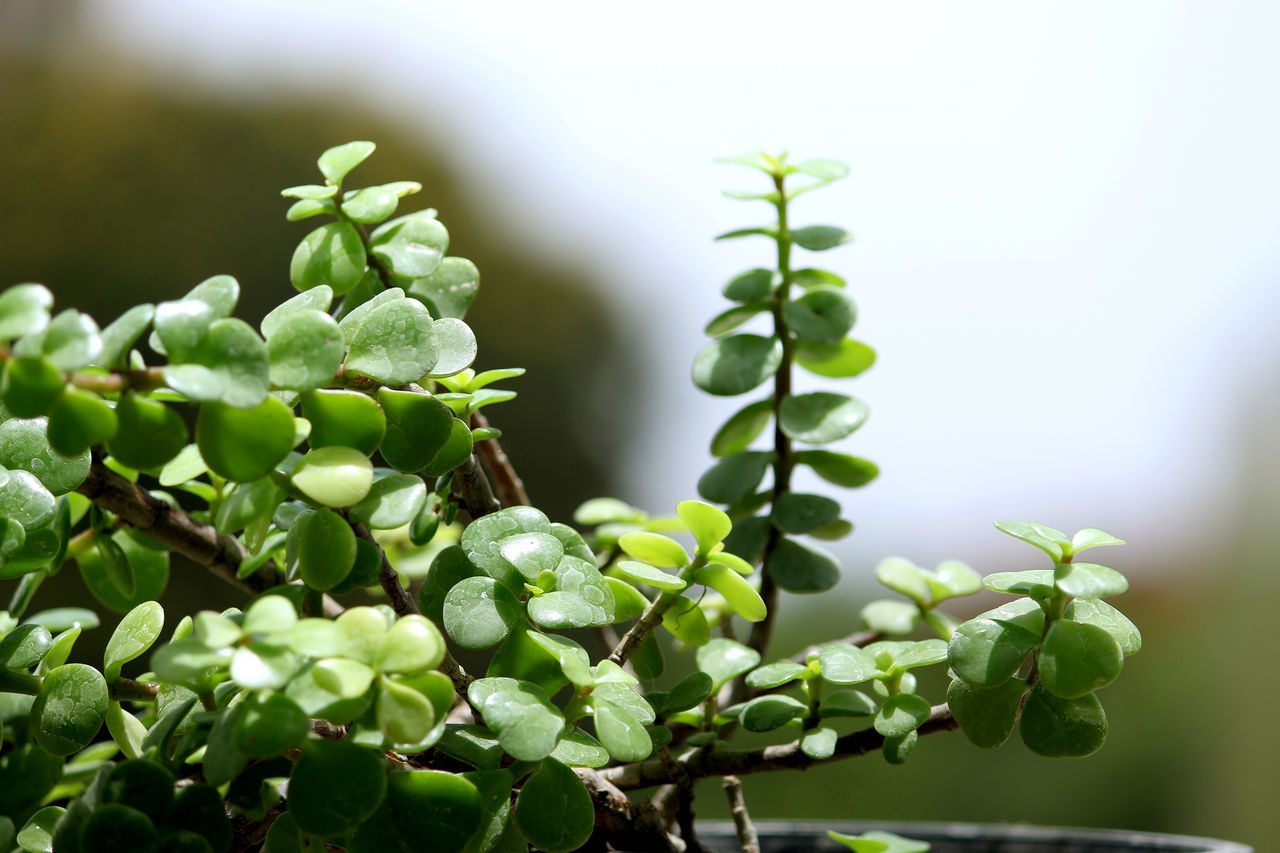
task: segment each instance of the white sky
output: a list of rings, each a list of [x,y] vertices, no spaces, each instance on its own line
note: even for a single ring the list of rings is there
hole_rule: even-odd
[[[718,231],[767,221],[769,211],[718,197],[721,188],[753,188],[754,173],[710,164],[716,155],[788,148],[800,157],[836,157],[852,164],[851,178],[797,203],[796,224],[831,222],[854,231],[856,245],[811,259],[846,275],[862,312],[855,334],[878,348],[882,360],[872,372],[840,389],[867,399],[874,414],[846,449],[881,464],[882,480],[847,501],[859,531],[843,552],[855,571],[890,551],[929,564],[952,555],[994,569],[1024,555],[989,527],[995,517],[1030,518],[1060,527],[1101,526],[1136,543],[1121,569],[1193,546],[1214,521],[1233,512],[1234,442],[1259,373],[1280,357],[1272,329],[1280,267],[1280,126],[1274,106],[1280,7],[1266,2],[880,3],[534,3],[287,0],[93,0],[93,25],[180,86],[184,69],[245,98],[259,94],[268,75],[303,92],[355,91],[438,138],[481,192],[476,203],[514,228],[532,254],[585,259],[651,361],[648,436],[626,459],[637,489],[627,497],[662,512],[689,495],[708,461],[704,436],[748,398],[719,401],[691,389],[687,373],[706,319],[725,307],[718,285],[742,268],[769,263],[769,243],[711,243]]]

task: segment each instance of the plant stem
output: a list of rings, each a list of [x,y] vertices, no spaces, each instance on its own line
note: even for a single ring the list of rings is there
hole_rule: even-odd
[[[496,438],[481,441],[474,445],[493,479],[498,497],[504,507],[515,506],[529,506],[530,502],[522,481]],[[470,415],[470,426],[473,430],[478,429],[489,428],[490,424],[484,415],[477,411]]]
[[[664,614],[680,596],[679,592],[670,590],[662,591],[656,600],[652,602],[639,619],[632,626],[610,654],[609,659],[620,666],[624,666],[640,644],[660,623]],[[699,555],[688,567],[681,571],[680,578],[688,583],[696,571],[705,565],[705,559]]]
[[[742,853],[760,853],[760,848],[758,836],[750,817],[743,794],[741,781],[736,776],[731,775],[723,777],[722,784],[728,800],[740,847]]]

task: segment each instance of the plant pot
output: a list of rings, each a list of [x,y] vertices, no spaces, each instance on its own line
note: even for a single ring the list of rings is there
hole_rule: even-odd
[[[758,822],[756,827],[761,843],[761,853],[848,853],[848,848],[827,838],[826,831],[833,830],[846,834],[858,834],[873,830],[886,831],[931,843],[930,853],[1252,853],[1253,847],[1232,842],[1158,833],[1051,827],[1010,824],[855,822]],[[699,838],[709,848],[716,851],[738,851],[736,834],[730,822],[705,823]]]

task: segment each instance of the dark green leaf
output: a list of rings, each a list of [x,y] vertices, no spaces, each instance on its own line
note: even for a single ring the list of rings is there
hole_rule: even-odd
[[[61,758],[52,754],[33,742],[15,746],[0,758],[0,813],[14,814],[28,810],[38,804],[54,787],[61,777],[64,763]]]
[[[134,393],[126,393],[117,405],[115,411],[119,424],[119,429],[108,445],[109,452],[124,464],[139,470],[147,470],[165,465],[187,445],[189,435],[186,424],[180,414],[172,408],[158,401],[151,400]]]
[[[745,393],[760,385],[772,376],[780,365],[782,354],[781,343],[775,338],[744,334],[738,334],[712,342],[702,349],[695,358],[693,369],[693,381],[699,388],[713,395],[730,396]]]
[[[1090,563],[1059,564],[1056,586],[1071,596],[1086,599],[1100,599],[1128,591],[1128,581],[1116,570],[1101,565]]]
[[[772,452],[751,451],[726,456],[705,472],[699,480],[697,486],[699,494],[708,501],[727,504],[735,504],[755,492],[773,458]]]
[[[1000,746],[1007,740],[1015,725],[1022,698],[1027,689],[1025,681],[1017,679],[1010,679],[995,687],[986,689],[975,687],[957,678],[951,682],[947,694],[948,704],[962,731],[971,743],[982,749],[994,749]]]
[[[367,395],[360,392],[342,389],[322,389],[301,395],[302,416],[311,422],[312,428],[307,440],[313,448],[338,445],[356,448],[366,455],[372,454],[378,447],[386,431],[386,417],[377,402]]]
[[[52,636],[49,630],[43,625],[29,623],[15,626],[0,642],[0,668],[15,670],[27,669],[39,663],[51,646]]]
[[[748,405],[733,415],[722,425],[713,438],[711,444],[711,454],[718,457],[730,456],[745,451],[767,426],[772,416],[773,399],[764,399]]]
[[[801,247],[814,251],[824,251],[852,242],[853,235],[838,226],[814,225],[791,230],[790,235],[793,242]]]
[[[206,848],[218,853],[230,853],[233,841],[233,828],[222,796],[218,789],[208,784],[194,784],[184,788],[178,793],[164,826],[166,830],[176,833],[187,833],[206,842]],[[173,848],[163,843],[158,853],[166,853]],[[190,848],[179,848],[185,852]]]
[[[1027,656],[1041,640],[1043,614],[1039,607],[1027,599],[1022,599],[1023,605],[1016,601],[1007,608],[983,614],[960,625],[951,636],[949,651],[951,667],[959,677],[975,687],[989,688],[1000,685],[1016,673]]]
[[[799,337],[806,340],[829,344],[837,344],[852,327],[856,318],[856,311],[853,301],[842,289],[828,287],[815,287],[794,300],[783,305],[783,317],[788,327]]]
[[[251,696],[240,706],[234,730],[234,740],[236,748],[249,757],[259,759],[282,754],[288,750],[301,745],[309,730],[309,718],[303,710],[283,693],[276,692],[260,696]]]
[[[267,475],[293,449],[295,432],[293,413],[286,405],[272,396],[254,408],[242,409],[216,403],[202,405],[197,421],[196,440],[202,457],[212,471],[225,478],[240,482],[252,481]]]
[[[870,697],[860,691],[846,689],[832,691],[824,696],[819,708],[819,716],[824,719],[831,717],[860,717],[871,716],[876,713],[876,704]]]
[[[157,840],[156,830],[151,821],[142,812],[124,805],[111,803],[100,806],[87,818],[80,834],[80,846],[82,853],[113,853],[126,850],[138,853],[151,853],[155,848]]]
[[[840,507],[838,502],[824,496],[787,492],[782,495],[775,501],[772,514],[773,522],[777,527],[787,533],[800,534],[825,526],[835,521],[839,517]]]
[[[515,820],[525,837],[533,846],[548,853],[569,853],[585,844],[594,829],[595,813],[591,798],[582,782],[572,770],[554,759],[545,759],[521,788],[514,809]]]
[[[358,521],[375,530],[395,529],[408,524],[416,517],[426,503],[427,491],[421,477],[405,474],[385,476],[374,482],[367,496],[351,507],[350,516],[353,521]]]
[[[1041,683],[1050,693],[1063,698],[1078,698],[1106,686],[1118,676],[1123,665],[1123,654],[1116,640],[1104,629],[1059,618],[1053,622],[1045,636],[1038,658]]]
[[[875,730],[888,738],[904,737],[913,732],[928,718],[931,710],[929,702],[918,695],[906,693],[898,693],[890,697],[878,711],[873,722]]]
[[[534,684],[509,678],[483,678],[473,682],[468,691],[470,700],[480,711],[486,724],[497,733],[504,750],[513,757],[522,761],[536,761],[550,755],[565,724],[563,715],[551,705],[542,691]]]
[[[348,833],[370,818],[381,803],[387,790],[387,775],[378,753],[343,741],[323,740],[306,740],[291,775],[289,789],[289,812],[304,831],[324,838]]]
[[[711,694],[714,684],[711,676],[705,672],[698,671],[690,674],[680,681],[666,694],[660,710],[663,715],[669,715],[690,709],[700,704]]]
[[[104,674],[109,681],[118,676],[124,663],[134,660],[150,648],[158,638],[164,622],[163,609],[156,601],[146,601],[132,609],[118,624],[107,644],[104,655]],[[0,653],[4,649],[0,644]]]
[[[831,589],[840,579],[840,565],[831,554],[818,547],[787,538],[781,538],[769,556],[765,568],[780,588],[795,593],[814,593]]]
[[[728,281],[722,288],[723,295],[730,300],[744,303],[761,301],[768,297],[773,287],[780,282],[780,276],[773,270],[762,268],[754,268],[741,273]]]
[[[1097,697],[1091,693],[1071,700],[1054,696],[1038,684],[1030,693],[1024,706],[1019,727],[1022,740],[1033,752],[1048,757],[1082,757],[1097,751],[1105,740],[1108,728],[1106,715]]]
[[[866,403],[844,395],[827,392],[814,392],[805,394],[787,396],[782,402],[779,413],[781,430],[792,439],[812,444],[824,444],[839,440],[851,434],[866,420],[868,413]]]
[[[115,411],[100,397],[90,392],[68,387],[50,409],[47,435],[50,446],[63,456],[79,456],[91,447],[110,441],[118,429],[118,421]]]
[[[1076,599],[1068,604],[1064,614],[1065,618],[1081,623],[1095,626],[1104,630],[1116,640],[1125,656],[1133,655],[1140,650],[1142,641],[1137,627],[1119,610],[1100,600]]]
[[[449,409],[436,398],[417,393],[383,388],[379,390],[379,399],[387,420],[386,432],[379,449],[389,465],[403,472],[416,472],[427,466],[450,440],[454,418]]]
[[[2,394],[4,406],[16,417],[31,418],[46,415],[63,392],[66,379],[59,370],[42,357],[14,357],[5,362]]]
[[[450,424],[450,432],[445,444],[422,470],[425,475],[435,477],[443,476],[464,463],[471,458],[474,442],[471,431],[464,420],[454,418]]]
[[[343,580],[352,569],[356,555],[356,540],[349,523],[330,509],[323,508],[298,519],[294,524],[299,527],[297,551],[299,572],[302,579],[310,588],[323,591],[331,589]]]
[[[770,310],[770,305],[766,302],[754,302],[731,307],[718,315],[708,322],[705,328],[706,334],[716,337],[724,335],[745,323],[760,313]]]
[[[879,472],[877,465],[866,460],[835,452],[820,450],[806,450],[795,453],[796,463],[807,465],[820,477],[836,485],[851,488],[863,486],[875,479]]]
[[[780,694],[769,694],[749,701],[742,709],[739,718],[744,729],[754,732],[767,732],[779,728],[793,719],[804,717],[808,706],[792,697]]]
[[[595,722],[597,734],[614,759],[621,761],[639,761],[649,757],[653,749],[652,742],[642,723],[634,717],[626,707],[597,699],[595,703]]]

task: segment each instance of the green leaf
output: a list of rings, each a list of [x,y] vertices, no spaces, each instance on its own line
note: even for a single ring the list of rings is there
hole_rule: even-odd
[[[104,723],[109,701],[107,684],[101,673],[87,665],[75,663],[56,667],[45,676],[40,692],[31,708],[30,716],[36,740],[46,751],[58,756],[67,756],[87,746],[97,735]]]
[[[397,474],[384,477],[374,482],[367,496],[351,507],[350,516],[352,520],[366,524],[370,529],[379,530],[399,528],[412,522],[426,504],[427,493],[425,484],[420,477],[406,474]]]
[[[586,843],[594,829],[595,813],[591,798],[583,783],[572,770],[554,759],[545,759],[522,786],[514,807],[514,818],[525,838],[535,847],[548,853],[569,853]]]
[[[281,196],[285,198],[293,198],[303,200],[320,200],[332,198],[339,192],[338,186],[309,184],[287,188],[281,191]]]
[[[423,839],[430,839],[431,850],[443,853],[462,853],[482,826],[484,811],[481,795],[475,784],[461,776],[438,771],[414,771],[389,774],[384,807],[357,830],[348,849],[352,853],[387,853],[391,851],[410,853],[420,848]]]
[[[118,624],[107,644],[104,655],[104,675],[110,681],[119,676],[123,664],[135,659],[148,650],[158,638],[163,627],[164,617],[163,610],[157,602],[147,601],[132,609]]]
[[[118,421],[115,411],[99,396],[90,392],[68,387],[50,409],[47,435],[50,446],[63,456],[79,456],[89,448],[111,440],[118,428]]]
[[[551,533],[551,524],[543,513],[532,507],[510,507],[476,519],[464,529],[461,539],[461,545],[471,563],[487,575],[522,593],[524,578],[500,554],[501,542],[511,536],[523,533]]]
[[[208,849],[222,853],[230,853],[234,836],[233,826],[227,813],[222,794],[214,786],[207,784],[195,784],[183,788],[176,797],[164,827],[179,837],[191,835],[204,841]],[[167,845],[160,848],[159,853],[169,853]]]
[[[0,668],[15,670],[27,669],[39,663],[52,644],[52,636],[48,628],[38,624],[28,623],[14,627],[0,642]]]
[[[229,670],[232,680],[242,687],[250,690],[269,689],[277,690],[284,687],[299,669],[299,661],[291,652],[268,645],[251,644],[237,649],[232,655]]]
[[[455,375],[471,365],[477,355],[477,345],[474,333],[466,323],[459,319],[446,317],[434,321],[431,326],[433,336],[438,352],[437,359],[429,374],[434,377],[446,377]]]
[[[435,477],[444,476],[471,458],[474,442],[471,430],[463,420],[454,418],[449,425],[451,430],[445,444],[422,470],[425,475]]]
[[[109,853],[117,850],[154,851],[157,840],[156,829],[146,815],[136,809],[119,804],[106,804],[98,807],[88,816],[80,833],[81,853]]]
[[[754,732],[766,732],[774,730],[797,718],[803,717],[807,711],[806,705],[792,697],[780,694],[769,694],[749,701],[742,708],[739,719],[744,729]]]
[[[815,392],[799,395],[790,395],[783,399],[779,413],[780,427],[787,436],[795,440],[813,444],[825,444],[845,438],[863,424],[868,414],[868,408],[862,401],[839,394],[827,392]]]
[[[334,445],[311,450],[298,463],[291,477],[292,484],[309,498],[322,505],[335,507],[350,506],[363,500],[371,492],[373,480],[373,467],[368,457],[354,448]]]
[[[875,662],[874,656],[864,649],[846,644],[837,644],[824,647],[819,651],[819,665],[822,676],[826,681],[837,684],[857,684],[867,681],[880,675],[880,671]]]
[[[445,228],[434,216],[434,211],[423,211],[391,221],[375,231],[370,245],[371,253],[389,267],[395,275],[413,279],[429,276],[440,266],[449,242],[449,235]]]
[[[302,580],[312,589],[326,591],[336,586],[350,573],[356,559],[356,539],[351,527],[341,516],[329,509],[321,509],[300,517],[294,523],[298,527],[297,552],[297,563]]]
[[[1040,682],[1048,692],[1062,698],[1078,698],[1106,686],[1118,676],[1123,666],[1123,653],[1115,639],[1104,629],[1059,618],[1051,624],[1038,656]]]
[[[689,558],[682,546],[674,540],[660,534],[645,532],[636,532],[623,535],[619,540],[619,545],[627,554],[652,566],[663,568],[682,568],[688,565]]]
[[[748,405],[733,415],[722,425],[713,438],[711,444],[711,454],[718,457],[734,455],[746,450],[770,422],[773,411],[773,399],[764,399]]]
[[[143,304],[132,307],[126,311],[101,332],[102,349],[94,363],[105,368],[115,368],[123,366],[130,350],[153,320],[155,313],[155,305]]]
[[[975,687],[957,678],[951,682],[947,694],[948,705],[968,740],[980,749],[996,749],[1008,739],[1016,722],[1022,698],[1027,689],[1026,683],[1018,679],[1010,679],[995,687],[986,689]]]
[[[468,689],[469,699],[480,712],[487,726],[498,734],[500,744],[507,753],[519,761],[537,761],[550,755],[565,724],[564,717],[548,700],[543,692],[534,684],[509,678],[483,678],[475,680]]]
[[[695,358],[693,369],[693,382],[700,388],[708,393],[719,396],[733,396],[752,390],[773,376],[781,363],[782,353],[781,343],[775,338],[746,334],[738,334],[712,342],[702,349]]]
[[[289,785],[289,812],[303,831],[323,837],[347,834],[369,819],[380,805],[387,790],[387,775],[379,753],[343,741],[319,739],[305,741],[291,774]]]
[[[426,276],[417,278],[408,286],[408,294],[426,304],[433,316],[439,318],[463,318],[474,300],[479,286],[479,271],[471,260],[460,257],[445,257],[433,272]]]
[[[165,404],[131,392],[125,394],[114,410],[120,426],[108,445],[109,452],[125,465],[140,470],[147,470],[164,466],[180,453],[187,444],[189,436],[186,424],[178,412]]]
[[[1124,545],[1125,541],[1115,537],[1105,531],[1095,528],[1085,528],[1078,531],[1072,538],[1070,548],[1072,555],[1088,548],[1104,546]]]
[[[322,310],[297,310],[281,320],[267,339],[270,382],[278,388],[307,391],[317,388],[331,381],[342,363],[346,344],[336,321]]]
[[[378,447],[386,431],[386,417],[377,402],[367,395],[360,392],[343,389],[320,389],[301,395],[302,416],[311,422],[312,428],[307,441],[314,448],[338,445],[352,447],[367,455],[372,454]]]
[[[259,405],[268,394],[270,364],[266,345],[248,324],[236,318],[225,318],[213,322],[198,345],[182,363],[172,363],[164,368],[165,379],[169,386],[190,400],[200,402],[220,402],[239,408],[249,408]]]
[[[50,323],[50,310],[54,301],[52,293],[43,285],[32,283],[27,283],[9,287],[0,294],[0,338],[11,339],[41,333]]]
[[[927,853],[931,846],[927,843],[902,837],[889,832],[875,831],[863,833],[857,836],[846,835],[833,831],[828,831],[828,837],[848,847],[856,853]]]
[[[841,228],[835,226],[821,225],[817,225],[793,229],[789,232],[792,240],[795,244],[812,251],[825,251],[848,243],[853,240],[853,235]]]
[[[34,743],[15,745],[0,758],[0,810],[9,815],[28,810],[37,805],[57,784],[62,774],[64,762]]]
[[[875,364],[876,354],[872,348],[856,340],[846,338],[836,343],[820,343],[801,339],[796,341],[795,358],[796,362],[810,372],[820,376],[831,378],[851,378],[859,375]]]
[[[732,307],[724,311],[708,322],[705,328],[706,334],[716,337],[724,335],[737,328],[759,314],[769,310],[771,306],[766,302],[754,302]]]
[[[1054,572],[1050,570],[1027,570],[1029,571],[995,573],[984,576],[983,585],[992,591],[1018,595],[1026,595],[1036,599],[1046,599],[1054,594]]]
[[[4,405],[15,417],[28,418],[42,416],[48,413],[63,392],[66,381],[61,371],[42,357],[12,357],[5,363],[2,396]]]
[[[828,727],[818,727],[806,731],[802,736],[800,742],[801,751],[806,755],[816,760],[826,760],[834,755],[838,737],[836,730]]]
[[[743,303],[754,302],[766,299],[776,285],[780,283],[780,275],[773,270],[762,268],[753,268],[742,273],[729,280],[722,288],[723,295],[730,300]]]
[[[749,622],[761,622],[765,617],[767,612],[765,603],[756,589],[737,572],[723,565],[709,565],[698,570],[695,576],[696,582],[716,590],[722,596],[737,615]]]
[[[1059,574],[1056,581],[1057,588],[1074,597],[1086,599],[1100,599],[1127,591],[1128,583],[1122,574],[1111,568],[1091,563],[1071,563],[1058,565]]]
[[[424,305],[416,299],[405,298],[386,302],[371,309],[352,337],[345,365],[347,371],[389,384],[401,384],[416,381],[430,372],[437,362],[438,354],[430,314]]]
[[[426,738],[436,724],[437,719],[436,710],[427,696],[411,687],[391,678],[383,677],[379,679],[376,718],[379,729],[390,743],[414,744]]]
[[[686,500],[677,505],[677,513],[696,540],[698,553],[707,557],[714,547],[721,542],[732,531],[732,524],[728,516],[720,509],[699,501]]]
[[[582,687],[594,684],[596,680],[592,672],[589,655],[580,645],[568,637],[532,631],[528,633],[528,639],[540,646],[555,658],[563,675],[575,686]]]
[[[406,614],[398,619],[388,630],[382,640],[374,660],[375,667],[380,672],[401,673],[411,675],[437,666],[443,661],[446,649],[444,639],[434,624],[425,617],[418,614]]]
[[[171,773],[157,762],[141,759],[132,759],[114,765],[101,783],[101,796],[103,801],[122,804],[141,811],[155,822],[163,821],[173,804],[175,779]]]
[[[534,583],[543,572],[554,572],[564,555],[564,545],[551,533],[532,532],[530,533],[519,533],[505,538],[498,543],[498,552],[505,561],[516,568],[525,579]]]
[[[371,155],[377,147],[372,141],[354,141],[327,149],[317,160],[317,166],[329,184],[340,184],[349,172]]]
[[[1033,545],[1048,554],[1055,563],[1062,561],[1066,549],[1070,548],[1070,540],[1064,533],[1048,526],[1025,522],[1002,520],[994,523],[998,530]]]
[[[253,481],[269,474],[288,454],[294,445],[294,418],[291,409],[274,397],[269,397],[252,409],[241,409],[218,403],[201,405],[196,427],[196,439],[200,454],[210,469],[220,476],[239,482]]]
[[[807,465],[821,478],[836,485],[851,488],[863,486],[875,479],[879,472],[878,467],[869,461],[839,453],[821,450],[806,450],[795,453],[796,463]]]
[[[877,732],[888,737],[904,737],[913,732],[929,717],[931,708],[927,700],[915,694],[899,693],[890,697],[876,714],[873,724]]]
[[[381,222],[393,214],[398,206],[399,198],[394,189],[383,186],[372,186],[355,191],[341,206],[343,213],[354,221],[367,224],[375,224]]]
[[[781,589],[795,593],[812,593],[825,591],[833,587],[840,579],[840,565],[831,554],[820,548],[788,538],[781,538],[767,559],[765,569]]]
[[[801,534],[825,526],[837,520],[840,510],[839,503],[829,498],[817,495],[787,492],[777,498],[773,505],[772,517],[774,525],[786,533]]]
[[[771,156],[763,153],[753,153],[739,156],[715,158],[715,162],[720,163],[745,166],[756,169],[770,176],[775,176],[779,167],[778,160]]]
[[[645,596],[624,580],[614,577],[606,577],[605,582],[614,598],[615,606],[615,612],[614,623],[626,622],[639,617],[646,610],[650,603]]]
[[[346,222],[332,222],[321,226],[306,235],[293,254],[290,267],[291,282],[296,290],[303,291],[325,284],[329,285],[335,295],[342,295],[356,286],[368,270],[364,243],[354,225]]]
[[[354,699],[365,695],[377,674],[373,668],[361,662],[339,657],[335,657],[317,661],[310,671],[316,685],[343,699]]]
[[[733,505],[755,492],[773,459],[773,452],[750,451],[724,457],[701,476],[697,485],[698,493],[708,501]]]
[[[799,337],[806,340],[829,344],[837,344],[853,326],[856,318],[856,309],[850,297],[841,289],[829,287],[815,287],[794,300],[783,305],[783,317],[788,327]]]
[[[530,598],[527,605],[529,618],[542,627],[554,630],[585,627],[600,623],[597,615],[586,600],[573,593],[561,591],[552,591]]]
[[[0,517],[17,523],[27,530],[34,530],[47,524],[54,519],[57,501],[46,487],[32,474],[23,470],[7,471],[7,478],[0,478]]]
[[[16,839],[22,850],[32,853],[53,853],[53,833],[55,825],[67,810],[59,806],[48,806],[41,809],[29,818],[23,827],[16,835]]]
[[[57,369],[64,371],[78,370],[92,363],[100,356],[103,346],[97,325],[92,318],[73,309],[67,309],[55,316],[46,328],[38,333],[24,337],[14,345],[14,354],[23,358],[42,356]]]
[[[309,718],[303,710],[283,693],[276,692],[264,695],[250,696],[240,706],[236,719],[234,730],[235,747],[250,758],[260,759],[282,754],[288,750],[300,746],[309,731]]]
[[[1120,646],[1122,652],[1126,657],[1137,653],[1141,648],[1142,640],[1139,630],[1123,613],[1103,601],[1077,598],[1069,603],[1064,613],[1066,619],[1100,628],[1110,634]]]
[[[145,601],[159,599],[167,584],[169,565],[169,552],[154,551],[142,546],[122,531],[114,534],[109,538],[115,547],[108,552],[113,560],[119,560],[122,554],[127,563],[126,567],[114,565],[110,568],[105,564],[101,547],[77,554],[76,559],[81,575],[90,591],[98,601],[113,611],[123,614]],[[122,568],[132,580],[131,591],[120,586],[113,577]],[[99,536],[99,545],[104,537]]]
[[[819,707],[819,716],[824,719],[831,717],[863,717],[875,715],[877,709],[874,701],[863,692],[855,690],[846,689],[833,691],[825,695]]]
[[[710,628],[706,615],[696,602],[684,597],[678,597],[670,608],[663,613],[662,622],[664,628],[687,646],[702,646],[710,640]]]
[[[587,767],[596,768],[605,766],[611,759],[610,753],[599,741],[576,726],[569,726],[561,736],[551,757],[571,767]]]
[[[1055,697],[1038,684],[1030,693],[1023,708],[1020,724],[1020,734],[1024,742],[1033,752],[1048,757],[1081,757],[1091,754],[1100,748],[1106,737],[1108,727],[1106,715],[1097,697],[1091,694],[1072,699]]]
[[[791,277],[792,284],[808,288],[819,286],[846,287],[845,279],[833,272],[823,269],[810,267],[793,271]]]
[[[634,561],[622,560],[615,565],[615,569],[633,582],[646,584],[661,590],[678,592],[688,587],[688,583],[677,576],[651,565]]]
[[[903,636],[915,630],[921,618],[920,610],[916,604],[895,600],[881,600],[868,603],[862,610],[860,615],[867,628],[873,632],[890,636]]]
[[[840,161],[829,159],[811,159],[791,164],[791,169],[818,179],[824,182],[831,182],[847,176],[850,170],[848,165]]]
[[[662,703],[660,710],[664,716],[681,712],[698,706],[709,697],[713,689],[714,683],[710,675],[704,672],[697,671],[691,673],[675,685],[667,694]]]
[[[595,709],[594,715],[597,735],[614,759],[621,761],[639,761],[649,757],[653,750],[653,744],[643,724],[634,717],[627,708],[597,699],[594,703]]]
[[[725,683],[755,668],[760,662],[759,652],[735,641],[724,638],[716,638],[697,649],[696,657],[698,669],[710,676],[713,683],[713,690],[719,690]]]
[[[409,472],[420,471],[432,462],[450,440],[454,419],[449,409],[436,398],[417,393],[381,388],[377,394],[387,420],[386,432],[379,449],[388,464],[400,471]]]
[[[263,337],[269,339],[286,324],[289,319],[298,314],[305,314],[311,311],[327,312],[333,300],[333,290],[327,285],[319,285],[311,289],[297,294],[270,311],[263,319],[260,326]]]
[[[1043,626],[1043,613],[1033,601],[1023,599],[1004,608],[985,613],[958,626],[951,638],[949,646],[950,664],[956,675],[975,687],[990,688],[1004,683],[1018,671],[1026,657],[1040,643]]]
[[[806,666],[790,661],[777,661],[754,670],[746,677],[746,683],[753,688],[764,690],[776,688],[795,680],[810,670]]]

